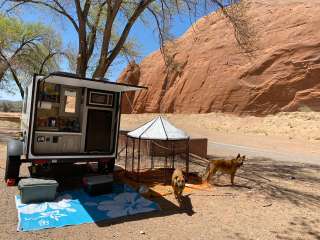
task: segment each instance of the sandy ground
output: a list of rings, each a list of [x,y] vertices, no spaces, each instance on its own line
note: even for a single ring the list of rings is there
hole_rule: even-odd
[[[313,164],[288,162],[263,158],[250,158],[239,171],[235,179],[236,186],[229,186],[229,176],[223,176],[214,178],[215,185],[208,191],[193,191],[184,198],[184,207],[178,209],[177,204],[172,195],[156,199],[162,208],[161,212],[94,224],[88,224],[28,233],[16,232],[17,218],[14,201],[14,196],[17,192],[17,187],[6,187],[3,181],[5,153],[5,146],[0,144],[0,175],[1,181],[0,212],[0,239],[77,239],[81,240],[98,239],[241,239],[285,239],[289,240],[320,239],[320,166]],[[250,126],[266,131],[268,135],[263,136],[265,147],[273,147],[272,139],[277,143],[290,145],[291,141],[299,146],[298,150],[303,152],[317,144],[316,135],[319,130],[316,122],[320,115],[310,113],[314,118],[307,120],[308,116],[302,121],[303,114],[298,113],[297,118],[302,120],[291,120],[291,115],[276,116],[259,119],[250,117],[251,125],[247,119],[234,117],[234,122],[227,123],[226,118],[233,122],[233,117],[216,114],[200,115],[168,116],[176,125],[181,126],[189,132],[203,136],[204,132],[212,138],[236,143],[247,144],[258,146],[260,141],[261,132],[253,132]],[[129,116],[123,115],[122,120],[122,128],[133,128],[153,116],[147,115]],[[295,123],[293,133],[278,128],[287,124],[291,121]],[[228,124],[230,128],[222,127],[229,131],[221,135],[221,130],[212,130],[213,126],[224,126]],[[315,127],[308,137],[308,127]],[[28,176],[26,169],[22,168],[22,175]],[[236,137],[229,141],[230,136]]]
[[[4,141],[13,136],[16,136],[17,132],[21,131],[20,130],[20,115],[22,114],[16,113],[8,113],[0,112],[0,141]]]

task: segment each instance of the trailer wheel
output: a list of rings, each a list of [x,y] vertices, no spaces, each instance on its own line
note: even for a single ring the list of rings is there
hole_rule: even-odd
[[[107,168],[108,172],[113,172],[114,170],[115,162],[115,158],[113,158],[109,160],[107,164]]]
[[[21,163],[22,146],[22,142],[17,140],[10,140],[7,145],[7,155],[5,173],[5,181],[8,181],[6,180],[11,179],[15,181],[19,178],[20,167]]]
[[[105,173],[106,167],[106,163],[101,161],[99,161],[98,164],[98,172],[102,174]]]

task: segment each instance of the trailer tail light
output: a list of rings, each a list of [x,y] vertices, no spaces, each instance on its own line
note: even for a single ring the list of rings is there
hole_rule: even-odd
[[[33,160],[33,163],[36,164],[46,164],[50,162],[47,160],[41,159],[37,159],[39,160]]]
[[[7,179],[6,183],[8,187],[9,186],[14,186],[16,182],[15,179]]]

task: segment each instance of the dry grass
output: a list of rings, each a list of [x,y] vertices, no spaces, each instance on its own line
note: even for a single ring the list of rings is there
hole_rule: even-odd
[[[264,117],[244,116],[243,117],[219,113],[197,114],[164,114],[167,118],[180,127],[188,128],[189,127],[202,129],[222,133],[261,136],[274,136],[285,137],[288,139],[292,139],[305,140],[313,142],[320,140],[320,128],[319,124],[320,120],[320,112],[292,112],[290,113],[281,113]],[[121,121],[121,127],[127,129],[131,129],[142,124],[158,115],[159,114],[145,114],[127,115],[123,114]]]

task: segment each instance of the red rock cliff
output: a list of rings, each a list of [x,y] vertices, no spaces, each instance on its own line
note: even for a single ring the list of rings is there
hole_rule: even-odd
[[[178,67],[168,75],[160,51],[153,53],[147,57],[139,65],[129,66],[117,81],[147,86],[149,90],[138,92],[129,96],[133,105],[129,109],[126,102],[124,112],[131,112],[132,108],[134,113],[153,112],[197,113],[214,112],[226,112],[240,114],[264,115],[281,111],[295,111],[306,107],[316,111],[320,111],[320,1],[300,0],[262,0],[258,1],[252,1],[248,15],[256,34],[256,45],[255,58],[248,58],[237,46],[231,27],[226,27],[225,20],[221,15],[215,13],[201,19],[197,22],[195,30],[190,29],[181,38],[177,39],[173,52],[174,60]]]

